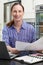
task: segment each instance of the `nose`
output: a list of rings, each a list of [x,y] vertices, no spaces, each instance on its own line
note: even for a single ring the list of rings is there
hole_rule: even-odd
[[[17,10],[16,15],[19,15],[19,12]]]

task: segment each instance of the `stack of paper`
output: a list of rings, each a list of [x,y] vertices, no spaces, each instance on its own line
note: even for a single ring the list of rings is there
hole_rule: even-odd
[[[23,42],[19,41],[16,41],[15,48],[20,51],[28,50],[27,49],[28,46],[30,49],[30,43]]]
[[[16,43],[15,48],[20,51],[27,50],[43,50],[43,37],[42,37],[36,41],[32,43],[23,42],[19,41],[16,41]]]
[[[15,58],[17,60],[21,61],[22,60],[27,63],[31,63],[30,64],[38,62],[43,61],[43,59],[35,57],[27,56],[28,55],[24,56],[23,56]]]

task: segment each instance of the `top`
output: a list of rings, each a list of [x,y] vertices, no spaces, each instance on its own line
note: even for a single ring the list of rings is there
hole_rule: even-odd
[[[18,33],[17,31],[14,27],[14,25],[13,25],[10,27],[9,28],[6,24],[4,27],[2,33],[2,37],[6,44],[6,45],[10,45],[11,47],[15,47],[15,42],[17,41],[30,42],[31,43],[35,41],[36,40],[35,31],[34,27],[30,24],[29,24],[24,21],[23,20],[22,25],[20,31]]]

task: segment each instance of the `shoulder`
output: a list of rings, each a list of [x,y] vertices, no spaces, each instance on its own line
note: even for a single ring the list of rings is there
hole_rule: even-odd
[[[3,28],[4,29],[8,29],[9,28],[6,24]]]
[[[34,28],[35,27],[31,24],[26,22],[24,22],[24,27],[27,29],[33,30]]]
[[[3,31],[8,31],[9,29],[10,28],[6,25],[5,25],[2,30]]]

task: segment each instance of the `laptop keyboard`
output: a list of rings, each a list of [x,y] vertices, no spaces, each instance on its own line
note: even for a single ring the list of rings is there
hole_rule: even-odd
[[[10,52],[8,52],[10,57],[14,57],[12,56],[16,57],[17,55],[18,54],[13,54]]]

